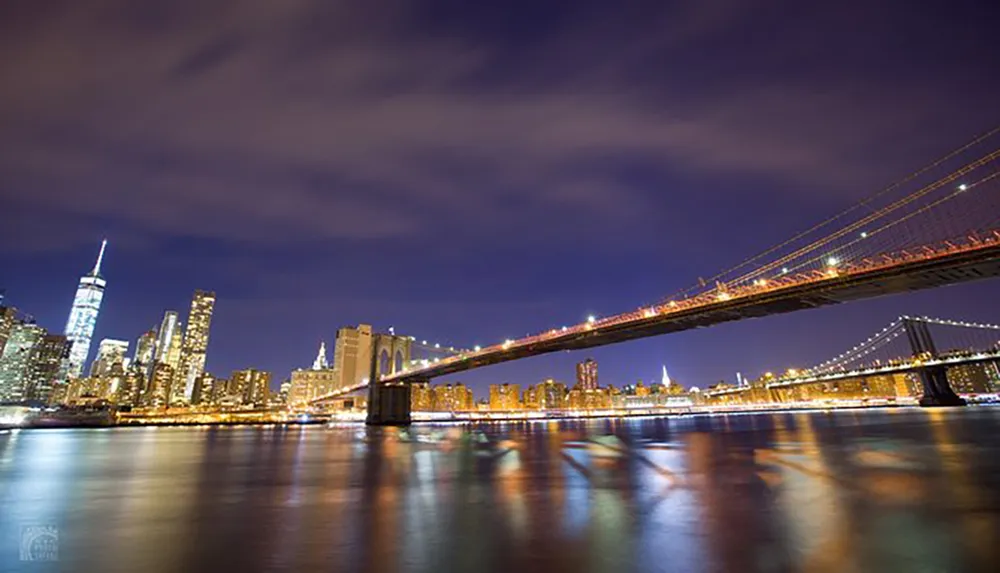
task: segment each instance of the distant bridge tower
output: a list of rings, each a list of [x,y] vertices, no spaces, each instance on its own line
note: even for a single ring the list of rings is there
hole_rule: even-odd
[[[917,371],[925,393],[920,400],[920,405],[925,407],[940,406],[966,406],[966,401],[954,393],[947,379],[947,370],[944,365],[923,367]],[[925,361],[938,356],[927,322],[909,317],[904,317],[902,322],[914,357]]]
[[[409,337],[378,333],[373,335],[368,391],[368,398],[366,423],[370,425],[407,425],[411,422],[410,413],[410,399],[411,389],[409,382],[381,383],[380,379],[382,375],[399,373],[411,361],[412,339]]]

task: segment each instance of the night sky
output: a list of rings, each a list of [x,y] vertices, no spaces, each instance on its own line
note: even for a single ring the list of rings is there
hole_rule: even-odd
[[[277,384],[292,368],[309,366],[321,339],[330,344],[338,326],[364,322],[448,344],[473,346],[638,307],[723,269],[827,216],[1000,123],[1000,48],[996,39],[997,2],[963,0],[805,2],[788,0],[412,2],[400,1],[9,0],[0,4],[0,282],[10,302],[52,330],[62,330],[79,276],[90,268],[103,236],[110,240],[104,268],[108,286],[95,337],[134,339],[172,308],[185,314],[195,288],[218,292],[207,369],[218,374],[252,366],[274,371]],[[573,363],[591,355],[600,362],[601,384],[657,378],[664,362],[676,380],[692,385],[815,363],[843,350],[903,313],[999,321],[998,282],[986,282],[726,325],[573,354],[542,357],[479,370],[451,379],[471,383],[481,397],[488,382],[533,383],[546,376],[571,380]]]

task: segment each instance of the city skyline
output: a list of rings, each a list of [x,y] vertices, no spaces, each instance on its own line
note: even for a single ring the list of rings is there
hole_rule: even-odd
[[[73,284],[98,239],[107,236],[114,246],[113,271],[94,337],[135,340],[170,309],[186,310],[193,288],[210,288],[220,296],[206,368],[220,374],[252,366],[282,375],[311,363],[318,338],[331,342],[338,327],[363,323],[457,346],[488,345],[556,324],[570,324],[654,302],[759,252],[909,173],[1000,121],[989,94],[997,91],[988,50],[992,6],[924,2],[905,11],[884,4],[826,5],[804,12],[799,3],[777,0],[765,11],[730,2],[689,5],[646,2],[616,13],[612,27],[595,5],[511,3],[500,16],[483,5],[452,6],[447,19],[420,5],[375,9],[361,2],[339,3],[336,10],[306,3],[217,8],[233,32],[201,27],[187,35],[180,23],[201,21],[200,3],[180,0],[167,9],[176,26],[152,36],[125,2],[111,0],[108,11],[131,15],[104,21],[73,5],[58,23],[32,4],[3,6],[9,42],[23,56],[1,69],[0,119],[12,126],[0,135],[5,207],[13,223],[0,230],[0,265],[9,301],[54,332],[64,324]],[[678,382],[697,384],[822,360],[824,349],[843,347],[858,332],[905,313],[999,320],[991,284],[973,284],[672,335],[593,352],[609,380],[655,379],[664,361]],[[571,368],[586,355],[567,354],[496,366],[460,378],[482,393],[490,382],[536,380]],[[91,65],[68,67],[53,53],[77,53]],[[85,71],[98,66],[118,72],[95,78]],[[259,21],[283,23],[262,30]]]
[[[568,370],[562,369],[556,372],[545,370],[532,377],[519,378],[487,376],[481,378],[482,382],[471,381],[471,386],[477,398],[489,396],[490,385],[505,383],[531,385],[543,380],[556,378],[567,381],[574,380],[574,368],[578,380],[580,363],[574,362]],[[186,400],[190,400],[190,394],[193,389],[193,381],[203,372],[213,372],[205,366],[207,341],[193,343],[192,347],[196,346],[201,349],[194,358],[192,366],[192,375],[185,376],[179,372],[178,364],[167,363],[171,365],[174,371],[171,378],[180,383],[180,387],[171,391],[172,393],[179,389]],[[167,310],[163,313],[163,317],[154,347],[156,352],[156,361],[166,358],[168,353],[160,346],[160,341],[164,339],[164,332],[171,333],[170,339],[174,343],[167,346],[177,346],[184,335],[184,325],[176,311]],[[619,386],[634,384],[637,380],[652,383],[658,378],[670,380],[665,365],[660,364],[661,374],[646,373],[635,376],[617,376],[608,383]],[[681,384],[685,387],[706,386],[721,382],[729,382],[736,380],[738,385],[742,379],[741,369],[732,371],[730,378],[722,377],[716,379],[682,380]],[[272,390],[276,390],[283,379],[287,380],[294,370],[308,370],[309,366],[305,364],[298,364],[286,371],[261,369],[272,374],[270,381]],[[210,299],[207,320],[210,324],[215,294],[196,289],[191,310],[197,314],[204,315],[204,310],[197,310],[199,298],[206,297]],[[439,381],[443,384],[460,382],[468,383],[469,376],[446,376]],[[331,338],[334,348],[337,348],[338,335],[346,331],[357,331],[352,327],[340,327]],[[238,357],[233,371],[245,368],[254,368],[253,361],[242,361]],[[126,354],[130,346],[127,340],[118,340],[101,338],[102,343],[112,343],[116,345],[124,345]],[[786,365],[772,365],[760,370],[756,375],[761,376],[773,370],[781,371]],[[603,348],[577,353],[570,353],[571,356],[592,359],[585,354],[600,353]],[[95,268],[82,278],[92,277],[102,262],[104,243]],[[321,341],[320,354],[312,360],[314,369],[325,349],[325,341]],[[100,356],[96,354],[92,361],[85,364],[88,372],[95,367]],[[367,354],[363,356],[355,356],[351,362],[367,363]],[[174,362],[179,362],[180,348],[169,352],[174,358]],[[332,372],[336,367],[336,353],[328,364]],[[198,334],[197,339],[208,338],[203,334]],[[796,361],[793,365],[802,365],[804,361]],[[366,378],[362,372],[354,377]],[[217,372],[222,373],[230,371],[224,368]],[[338,383],[331,381],[335,387]],[[341,348],[345,341],[341,340]],[[368,324],[361,327],[367,328]]]

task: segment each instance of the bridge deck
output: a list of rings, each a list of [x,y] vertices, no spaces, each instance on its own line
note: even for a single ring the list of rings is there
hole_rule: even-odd
[[[837,275],[815,275],[776,286],[735,293],[729,299],[717,298],[717,294],[705,294],[683,302],[684,307],[641,310],[575,327],[568,332],[555,331],[436,363],[383,378],[386,383],[426,379],[552,352],[584,349],[713,325],[726,322],[789,312],[879,296],[913,291],[1000,276],[1000,242],[995,234],[984,240],[978,240],[949,252],[930,252],[883,264],[872,264],[853,270],[849,268]]]

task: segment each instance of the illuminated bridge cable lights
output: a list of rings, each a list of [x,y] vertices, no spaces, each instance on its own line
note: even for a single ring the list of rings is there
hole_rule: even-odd
[[[699,280],[700,291],[607,317],[589,317],[580,324],[553,329],[476,350],[476,367],[555,350],[587,347],[694,327],[716,323],[721,308],[731,317],[744,315],[744,308],[766,309],[774,301],[804,302],[802,297],[816,295],[831,302],[841,302],[829,294],[870,284],[886,292],[898,292],[878,285],[884,277],[912,273],[927,281],[922,269],[951,269],[950,265],[992,264],[1000,244],[1000,200],[996,176],[1000,149],[982,151],[983,146],[996,144],[995,130],[846,211],[857,213],[854,221],[841,214],[766,252],[774,258],[762,264],[763,256],[751,257],[755,269],[735,278],[732,271],[746,269],[743,263],[712,280]],[[864,357],[872,357],[900,335],[885,333],[816,368],[841,368]],[[432,376],[458,371],[450,366],[467,358],[463,356],[440,359],[437,366],[424,367],[420,373]],[[844,224],[841,228],[829,233],[830,220]],[[823,228],[822,235],[814,230]]]
[[[894,234],[889,240],[870,241],[874,236],[913,218],[936,210],[940,205],[962,194],[961,192],[948,193],[944,197],[935,199],[934,193],[951,189],[957,180],[980,172],[1000,157],[1000,149],[980,157],[947,175],[926,184],[909,194],[875,210],[870,214],[832,233],[814,240],[742,276],[720,281],[728,285],[737,285],[750,282],[761,275],[780,275],[799,270],[809,270],[824,257],[823,251],[827,251],[826,256],[837,256],[848,262],[863,257],[921,242],[920,237],[907,232]],[[941,225],[927,225],[925,220],[919,226],[924,237],[932,230],[942,237]],[[988,174],[975,184],[980,184],[990,181],[996,174]],[[781,249],[776,247],[766,251],[775,254],[780,253]],[[982,141],[996,133],[995,130],[976,141]],[[974,185],[963,182],[968,190]],[[788,246],[792,244],[787,242],[780,246]],[[929,199],[929,204],[920,202]],[[750,259],[756,262],[760,257]],[[728,273],[722,273],[719,278],[723,277]],[[956,217],[948,217],[951,222]],[[807,232],[798,238],[806,237]],[[746,265],[740,264],[735,269]]]
[[[790,238],[755,255],[748,258],[736,265],[717,274],[706,281],[701,281],[701,286],[724,278],[770,257],[780,257],[783,250],[811,240],[809,237],[814,236],[822,230],[828,228],[858,211],[864,209],[870,210],[884,200],[908,186],[937,171],[971,151],[991,141],[1000,131],[1000,126],[984,133],[962,146],[952,151],[928,165],[911,173],[898,181],[882,189],[838,213],[794,235]],[[686,296],[698,289],[695,287],[682,290],[674,296]],[[782,268],[780,274],[789,274],[792,270],[786,266]]]

